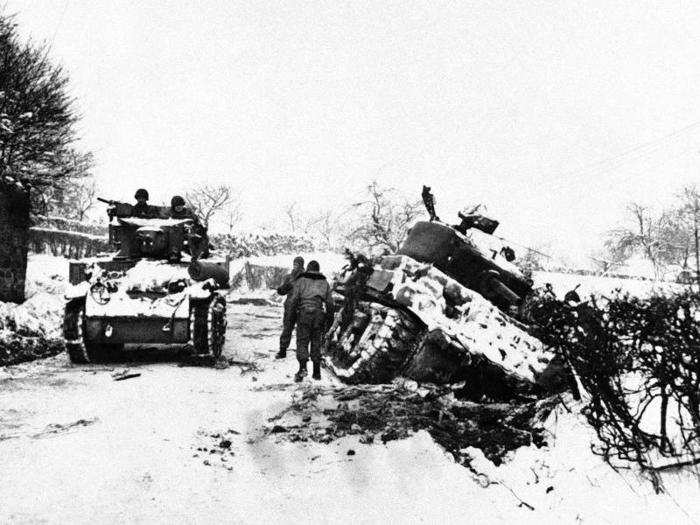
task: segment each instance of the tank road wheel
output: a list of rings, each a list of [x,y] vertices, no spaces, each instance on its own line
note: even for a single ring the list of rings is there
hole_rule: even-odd
[[[222,352],[225,340],[226,323],[226,303],[223,297],[215,294],[211,299],[192,301],[190,308],[190,338],[195,353],[201,355],[208,355],[218,359]]]
[[[63,327],[63,331],[66,342],[66,348],[71,362],[77,364],[84,364],[105,361],[124,347],[120,344],[108,344],[92,343],[85,340],[85,304],[83,300],[75,300],[70,302],[66,306]]]
[[[364,382],[371,383],[388,382],[401,373],[407,363],[415,353],[422,339],[425,330],[418,323],[399,311],[374,303],[363,303],[353,314],[353,322],[340,333],[332,334],[329,350],[331,365],[335,373],[347,382],[356,383]]]

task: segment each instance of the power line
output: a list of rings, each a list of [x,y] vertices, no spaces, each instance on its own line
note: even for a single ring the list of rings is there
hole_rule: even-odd
[[[567,173],[566,176],[587,174],[592,175],[601,175],[617,169],[629,161],[645,157],[654,152],[666,141],[682,135],[700,127],[700,120],[698,120],[686,125],[658,138],[627,148],[615,155],[595,162],[583,167]],[[632,155],[637,152],[641,152],[637,155]]]
[[[50,42],[49,48],[52,48],[56,37],[62,24],[65,14],[67,10],[69,0],[65,0],[62,12],[57,23],[57,25],[54,32]]]

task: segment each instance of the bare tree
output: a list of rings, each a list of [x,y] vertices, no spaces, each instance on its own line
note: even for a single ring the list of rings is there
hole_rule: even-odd
[[[681,224],[684,228],[679,228],[680,233],[685,230],[684,238],[686,242],[681,245],[684,250],[685,257],[683,267],[687,268],[688,265],[689,253],[694,251],[696,279],[700,286],[700,193],[695,185],[691,185],[684,188],[679,196],[681,200],[681,204],[678,210],[679,219]]]
[[[212,218],[216,215],[225,210],[227,206],[232,201],[232,194],[230,186],[222,184],[218,185],[203,184],[192,189],[186,193],[185,198],[190,209],[197,215],[203,226],[208,227]]]
[[[632,226],[614,229],[609,232],[605,245],[614,259],[625,260],[635,253],[640,252],[650,261],[654,269],[655,275],[658,279],[663,266],[674,261],[677,253],[676,246],[670,236],[674,229],[673,213],[666,211],[655,214],[646,207],[636,203],[630,203],[627,208],[632,220]]]
[[[225,210],[226,225],[227,225],[229,234],[231,234],[236,225],[240,222],[243,216],[240,203],[237,199],[232,199],[228,204]]]
[[[524,255],[518,258],[515,263],[516,265],[526,276],[531,277],[533,272],[544,270],[543,261],[544,257],[540,251],[530,248],[526,248]]]
[[[300,214],[297,210],[297,201],[285,205],[284,210],[285,215],[290,227],[291,233],[296,233],[301,221]]]
[[[380,248],[397,251],[409,228],[421,214],[423,210],[422,204],[418,201],[410,201],[398,195],[394,189],[382,187],[374,180],[367,188],[368,200],[354,204],[361,214],[361,225],[350,233],[350,238],[364,242],[371,248]]]
[[[351,207],[341,208],[329,208],[320,211],[316,214],[306,223],[305,232],[313,237],[318,245],[324,249],[339,249],[343,247],[351,231],[350,226],[353,221],[348,219],[353,210]]]

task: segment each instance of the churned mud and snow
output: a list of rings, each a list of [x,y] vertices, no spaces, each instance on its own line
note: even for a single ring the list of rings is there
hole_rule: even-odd
[[[542,424],[544,442],[505,451],[497,466],[481,449],[465,446],[457,456],[439,445],[427,429],[387,438],[367,439],[367,432],[347,432],[322,439],[297,439],[301,428],[327,428],[331,405],[325,393],[348,388],[325,372],[322,381],[293,384],[294,352],[284,361],[275,360],[282,313],[280,305],[229,304],[227,338],[224,353],[228,366],[206,367],[183,366],[177,349],[130,349],[119,363],[73,366],[64,354],[0,369],[0,522],[97,523],[321,522],[570,523],[695,523],[700,515],[700,485],[696,470],[668,471],[661,476],[665,493],[656,495],[652,484],[634,469],[615,471],[589,450],[595,434],[578,413],[580,406],[566,396]],[[65,273],[61,270],[41,286],[62,289]],[[31,318],[44,318],[53,307]]]

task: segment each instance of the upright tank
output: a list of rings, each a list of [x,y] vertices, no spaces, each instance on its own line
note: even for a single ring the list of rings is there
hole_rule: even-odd
[[[228,288],[228,261],[209,258],[206,230],[190,219],[173,219],[169,217],[169,208],[152,206],[148,218],[133,217],[130,204],[107,200],[109,207],[109,239],[113,252],[106,256],[70,262],[69,279],[72,286],[67,294],[64,321],[64,334],[68,354],[72,363],[88,363],[108,359],[117,359],[126,344],[150,344],[189,345],[195,353],[219,358],[224,345],[226,325],[226,303],[220,289]]]

